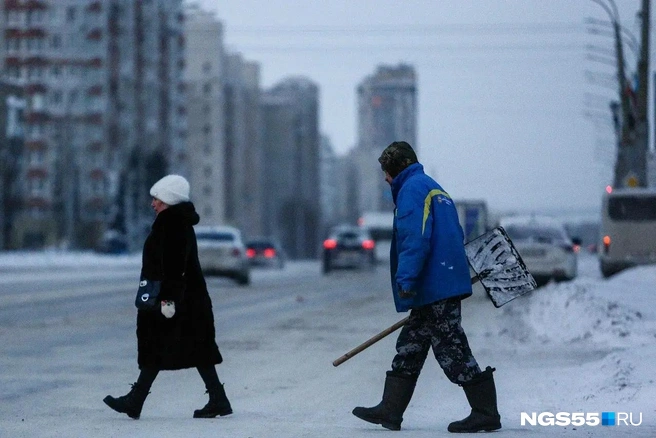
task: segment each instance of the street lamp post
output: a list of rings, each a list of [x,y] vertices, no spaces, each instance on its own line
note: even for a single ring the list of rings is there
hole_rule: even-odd
[[[638,63],[638,94],[633,103],[625,73],[625,64],[620,23],[618,10],[614,0],[592,0],[606,11],[611,21],[614,31],[617,62],[617,76],[620,106],[621,110],[621,134],[619,140],[613,185],[617,187],[634,187],[647,185],[646,164],[646,157],[648,146],[648,124],[646,118],[646,95],[648,87],[648,49],[650,0],[642,0],[642,38]]]

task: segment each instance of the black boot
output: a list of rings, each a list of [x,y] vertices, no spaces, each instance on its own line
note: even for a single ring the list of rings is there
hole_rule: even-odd
[[[393,430],[401,430],[402,417],[412,397],[416,383],[417,378],[388,371],[387,373],[382,400],[377,406],[371,408],[357,407],[351,412],[357,417],[370,423],[379,424],[388,429]]]
[[[217,416],[224,416],[232,414],[232,411],[230,403],[226,395],[223,385],[219,383],[219,384],[205,392],[209,394],[209,401],[202,409],[194,411],[193,418],[213,418]]]
[[[470,381],[462,385],[468,401],[472,409],[470,415],[464,419],[459,421],[453,422],[448,426],[448,431],[458,433],[470,433],[482,431],[493,431],[501,428],[500,416],[497,409],[497,402],[495,385],[493,377],[494,368],[487,367],[485,371]]]
[[[129,393],[124,396],[116,398],[109,395],[103,399],[104,403],[117,412],[126,414],[133,419],[138,419],[140,415],[145,399],[149,393],[148,388],[144,387],[137,382],[132,385],[132,388]]]

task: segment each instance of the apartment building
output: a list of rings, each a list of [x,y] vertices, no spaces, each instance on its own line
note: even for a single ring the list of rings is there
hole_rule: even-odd
[[[384,182],[377,159],[383,149],[392,142],[401,140],[409,142],[417,151],[416,135],[417,127],[417,117],[416,76],[414,67],[404,64],[394,66],[384,65],[378,66],[375,72],[364,79],[357,87],[358,117],[358,144],[353,158],[359,168],[359,211],[377,211],[394,209],[389,186]]]
[[[263,144],[267,194],[264,201],[267,216],[266,229],[267,234],[278,237],[289,255],[294,258],[315,258],[318,252],[321,226],[321,207],[318,201],[320,182],[320,142],[318,125],[319,89],[315,83],[305,77],[291,77],[280,82],[263,93],[262,102],[262,111],[264,139]]]
[[[187,40],[186,66],[184,78],[187,92],[188,129],[187,142],[190,170],[191,197],[201,218],[201,224],[208,225],[224,224],[226,220],[225,149],[225,94],[226,56],[224,48],[224,31],[222,23],[213,14],[195,6],[187,6],[185,10],[185,32]]]
[[[25,117],[25,140],[20,180],[21,204],[20,218],[12,233],[12,242],[15,247],[64,245],[75,247],[96,247],[107,228],[118,228],[129,236],[129,241],[140,242],[152,217],[149,205],[148,188],[157,178],[170,171],[185,172],[184,138],[186,127],[182,78],[184,46],[182,0],[153,0],[136,2],[131,0],[3,0],[2,27],[5,38],[2,55],[5,81],[23,87],[26,102]]]

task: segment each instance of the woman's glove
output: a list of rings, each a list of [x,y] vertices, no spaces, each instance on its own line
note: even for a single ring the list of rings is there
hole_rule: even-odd
[[[171,318],[174,316],[175,312],[175,305],[174,301],[161,301],[161,311],[163,315],[167,318]]]

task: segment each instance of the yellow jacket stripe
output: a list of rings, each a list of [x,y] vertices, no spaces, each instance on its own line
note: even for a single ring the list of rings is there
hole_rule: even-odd
[[[433,196],[442,195],[450,199],[450,196],[444,191],[437,189],[432,189],[428,194],[425,199],[424,204],[424,210],[422,224],[422,235],[424,234],[425,226],[430,210]]]

